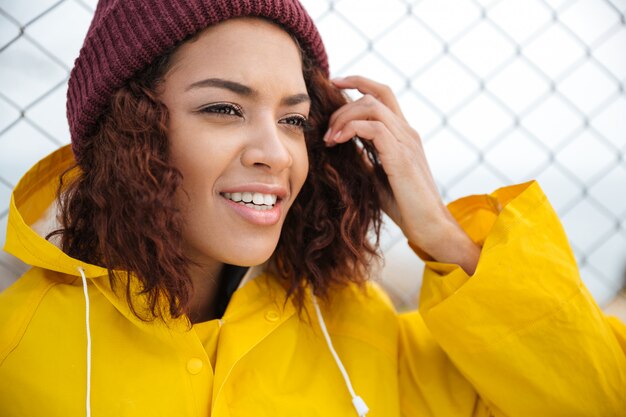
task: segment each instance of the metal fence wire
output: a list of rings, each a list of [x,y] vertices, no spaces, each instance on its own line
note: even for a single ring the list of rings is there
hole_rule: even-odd
[[[421,133],[434,175],[445,201],[473,193],[487,193],[500,186],[537,178],[562,220],[576,256],[584,281],[602,307],[622,296],[626,258],[626,100],[624,89],[626,78],[626,0],[385,0],[309,0],[302,2],[318,24],[329,54],[332,76],[361,74],[392,86],[413,126]],[[70,140],[65,114],[65,97],[69,72],[80,47],[97,1],[93,0],[0,0],[0,228],[4,244],[10,193],[22,174],[37,160]],[[383,241],[383,251],[401,265],[392,270],[401,278],[386,278],[389,273],[382,270],[386,287],[399,308],[414,306],[418,285],[415,261],[398,229],[388,225]],[[1,287],[5,287],[24,270],[19,262],[3,253],[0,260]]]

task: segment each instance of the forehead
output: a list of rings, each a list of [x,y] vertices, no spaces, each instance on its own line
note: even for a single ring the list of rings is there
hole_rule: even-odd
[[[227,77],[250,84],[267,84],[268,80],[281,81],[283,85],[295,88],[303,85],[301,51],[291,35],[277,25],[263,19],[247,17],[232,19],[206,29],[178,48],[172,57],[172,64],[167,78],[178,78],[190,81],[213,76]]]

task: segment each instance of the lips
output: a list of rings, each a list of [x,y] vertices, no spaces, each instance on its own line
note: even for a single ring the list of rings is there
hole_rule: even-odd
[[[269,226],[277,224],[281,217],[283,207],[281,203],[287,197],[287,193],[284,187],[262,184],[250,185],[230,188],[221,192],[220,193],[229,208],[240,218],[248,223],[260,226]]]

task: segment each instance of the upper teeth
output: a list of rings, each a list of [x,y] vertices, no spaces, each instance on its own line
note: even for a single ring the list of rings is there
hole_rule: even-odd
[[[271,206],[275,204],[277,200],[277,195],[271,194],[266,194],[255,192],[236,192],[232,193],[224,193],[224,197],[236,202],[242,201],[246,203],[252,203],[256,205],[266,205]]]

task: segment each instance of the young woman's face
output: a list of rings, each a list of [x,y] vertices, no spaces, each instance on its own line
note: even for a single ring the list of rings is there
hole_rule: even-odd
[[[186,43],[174,54],[172,67],[165,77],[160,97],[169,110],[168,134],[172,162],[183,174],[182,189],[177,198],[185,218],[183,237],[190,259],[202,264],[216,262],[247,266],[263,263],[275,250],[287,212],[304,183],[309,167],[302,123],[308,118],[310,103],[302,73],[302,66],[298,47],[288,34],[273,24],[259,19],[246,18],[230,20],[205,30],[196,40]]]

